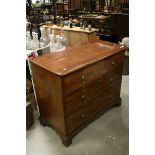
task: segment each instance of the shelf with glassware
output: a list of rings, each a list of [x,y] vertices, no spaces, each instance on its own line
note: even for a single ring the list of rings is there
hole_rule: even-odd
[[[43,30],[40,30],[45,32],[45,34],[49,34],[49,32],[54,31],[55,36],[59,35],[63,37],[67,42],[66,41],[66,46],[73,46],[73,45],[82,43],[90,40],[97,39],[96,33],[97,29],[93,28],[89,29],[89,28],[82,29],[84,28],[74,26],[71,28],[70,26],[66,26],[66,25],[63,27],[55,25],[51,26],[47,26],[45,25],[40,28]],[[47,35],[46,38],[48,37]]]

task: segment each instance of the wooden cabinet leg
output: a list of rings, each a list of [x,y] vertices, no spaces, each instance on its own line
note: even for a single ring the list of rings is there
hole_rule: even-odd
[[[121,106],[122,99],[120,97],[119,99],[115,105],[116,106],[118,107]]]
[[[62,139],[62,144],[63,144],[67,147],[72,144],[72,139],[70,138],[68,139]]]

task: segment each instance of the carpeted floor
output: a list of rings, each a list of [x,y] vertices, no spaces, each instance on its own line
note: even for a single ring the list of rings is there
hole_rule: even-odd
[[[74,137],[73,142],[68,148],[62,145],[61,140],[54,130],[48,127],[42,127],[36,117],[35,123],[32,128],[28,131],[26,136],[27,142],[26,141],[27,151],[27,155],[128,155],[129,153],[129,76],[123,76],[121,92],[122,102],[122,107],[115,107],[111,109],[92,123],[78,134],[78,135]]]

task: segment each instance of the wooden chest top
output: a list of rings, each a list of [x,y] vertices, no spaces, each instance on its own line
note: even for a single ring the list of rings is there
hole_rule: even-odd
[[[82,68],[101,60],[112,55],[120,52],[125,50],[126,48],[123,46],[117,44],[104,41],[100,40],[96,40],[98,41],[89,41],[89,42],[66,48],[65,50],[57,52],[53,52],[41,53],[41,55],[30,61],[33,63],[53,73],[58,75],[63,76]]]

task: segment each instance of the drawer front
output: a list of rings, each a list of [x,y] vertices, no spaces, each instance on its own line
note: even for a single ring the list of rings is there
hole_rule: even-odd
[[[95,98],[94,102],[100,107],[100,110],[104,110],[111,106],[115,101],[115,100],[117,101],[120,97],[120,85],[116,83],[115,86],[111,87],[109,87],[105,90],[102,90],[99,95]]]
[[[107,76],[108,86],[113,87],[116,85],[114,84],[121,85],[122,79],[122,70],[114,70],[112,71],[108,73],[107,72]]]
[[[91,120],[94,117],[102,110],[103,110],[103,105],[107,105],[103,103],[107,101],[105,100],[106,99],[102,100],[102,105],[100,100],[100,102],[96,101],[98,99],[96,98],[92,101],[90,102],[92,103],[88,103],[86,104],[76,112],[72,114],[67,117],[67,125],[68,133],[70,133],[77,129],[83,125],[87,122]]]
[[[70,93],[72,94],[66,96],[65,99],[65,103],[67,116],[70,113],[74,112],[78,109],[84,105],[88,102],[92,103],[91,102],[93,99],[94,101],[94,97],[95,98],[104,90],[106,90],[107,86],[107,78],[108,77],[104,76],[103,77],[97,80],[92,82],[89,84],[85,86],[83,86],[83,88],[78,90],[73,93]]]
[[[82,70],[75,72],[64,77],[63,80],[64,94],[66,95],[70,94],[75,91],[82,87],[82,79],[81,81],[82,75]]]
[[[96,89],[96,91],[92,91],[91,89],[88,91],[84,89],[85,90],[79,90],[70,95],[66,96],[65,100],[66,114],[68,115],[75,112],[80,108],[84,106],[89,103],[88,107],[89,105],[92,106],[90,105],[94,103],[92,101],[100,94],[102,90],[105,90],[102,88],[98,89],[100,88]]]
[[[122,70],[123,66],[124,57],[123,53],[119,53],[117,54],[116,54],[105,59],[99,62],[100,70],[101,74],[104,74],[110,71],[115,70],[117,73],[117,70]]]
[[[107,87],[107,86],[102,85],[104,86],[100,85],[97,89],[92,90],[94,89],[91,89],[91,85],[85,89],[84,90],[85,98],[85,102],[90,102],[90,104],[92,100],[93,100],[100,94],[104,91],[106,91]]]
[[[68,115],[75,112],[81,107],[85,104],[85,97],[82,91],[83,90],[78,90],[76,91],[70,95],[66,96],[65,101],[66,114]]]
[[[114,55],[114,59],[115,59],[117,64],[123,63],[124,62],[125,54],[124,52],[119,52],[121,53],[118,53]]]
[[[95,90],[98,89],[102,87],[105,87],[107,83],[108,78],[108,74],[101,75],[100,73],[100,76],[97,78],[93,80],[88,82],[89,81],[84,81],[83,84],[83,88],[87,91],[91,91],[89,90],[93,91],[97,91]]]
[[[99,108],[99,111],[103,111],[104,110],[108,107],[109,107],[110,104],[109,103],[108,93],[109,92],[105,91],[101,93],[99,93],[101,94],[97,96],[94,101],[94,104],[97,104]]]
[[[120,98],[120,91],[121,85],[118,83],[114,83],[116,84],[110,87],[109,88],[107,98],[108,98],[108,102],[111,104],[112,103],[119,98]]]
[[[86,83],[87,84],[88,84],[93,81],[98,79],[102,77],[101,76],[100,71],[99,66],[100,68],[99,63],[94,63],[96,64],[93,64],[83,69],[83,72],[84,80]]]

